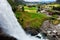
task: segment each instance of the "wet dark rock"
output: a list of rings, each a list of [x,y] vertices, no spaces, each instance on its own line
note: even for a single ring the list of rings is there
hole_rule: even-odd
[[[32,29],[33,30],[29,30],[29,33],[33,36],[37,35],[38,33],[36,30]]]
[[[60,35],[56,35],[59,37],[60,39]]]
[[[17,39],[5,33],[4,33],[2,28],[0,28],[0,40],[17,40]]]
[[[35,36],[40,39],[42,38],[39,36]]]
[[[54,38],[56,38],[56,35],[53,35]]]
[[[24,29],[27,31],[25,32],[32,35],[30,36],[34,36],[38,34],[39,32],[37,30],[29,28]]]
[[[0,40],[18,40],[16,38],[9,36],[4,35],[0,35]]]
[[[47,36],[47,34],[46,33],[42,33],[43,38],[46,38]]]
[[[60,38],[60,35],[57,36]]]
[[[47,36],[47,34],[46,33],[42,33],[42,35]]]

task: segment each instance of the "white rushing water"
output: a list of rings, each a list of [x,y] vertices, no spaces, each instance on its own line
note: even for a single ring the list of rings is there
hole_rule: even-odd
[[[22,26],[18,24],[20,23],[18,23],[16,18],[13,12],[11,7],[7,1],[8,0],[0,0],[0,27],[4,29],[3,30],[6,34],[10,34],[9,35],[14,37],[18,39],[19,40],[45,40],[43,38],[39,39],[35,37],[29,36],[27,35],[21,27]]]

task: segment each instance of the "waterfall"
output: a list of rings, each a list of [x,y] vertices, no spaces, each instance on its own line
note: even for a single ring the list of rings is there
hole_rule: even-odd
[[[18,23],[16,18],[13,12],[11,7],[7,1],[8,0],[0,0],[0,28],[2,28],[4,33],[5,33],[18,39],[19,40],[41,40],[35,37],[30,36],[26,34],[19,23]],[[43,40],[45,39],[40,39]]]

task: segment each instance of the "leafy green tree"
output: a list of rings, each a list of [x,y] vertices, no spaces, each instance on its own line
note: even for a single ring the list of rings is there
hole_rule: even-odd
[[[22,0],[8,0],[8,2],[12,5],[10,6],[20,5],[24,4],[24,1]]]
[[[60,3],[60,0],[56,0],[57,3]]]
[[[8,1],[12,7],[12,9],[15,13],[16,10],[16,6],[20,5],[24,5],[24,1],[22,0],[8,0]],[[22,7],[23,12],[24,11],[24,7]]]

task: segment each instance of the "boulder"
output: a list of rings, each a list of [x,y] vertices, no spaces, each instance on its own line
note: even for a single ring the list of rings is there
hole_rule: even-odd
[[[37,30],[27,27],[29,28],[24,29],[26,30],[26,33],[31,34],[33,36],[37,35],[39,32]]]

